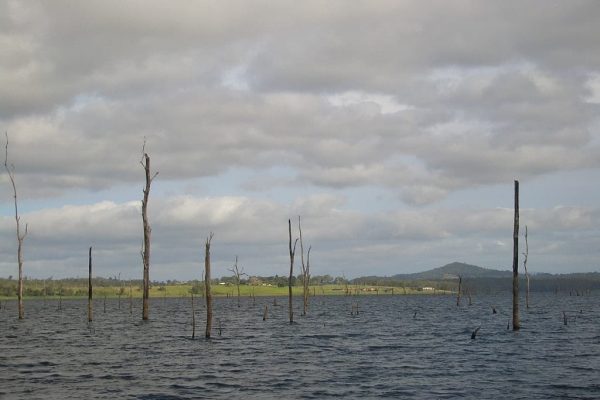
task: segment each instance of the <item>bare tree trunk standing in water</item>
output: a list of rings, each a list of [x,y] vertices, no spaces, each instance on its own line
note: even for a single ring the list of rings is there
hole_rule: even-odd
[[[290,266],[290,270],[288,282],[289,296],[288,302],[289,304],[289,316],[290,324],[294,323],[293,322],[293,310],[292,287],[293,269],[294,261],[294,257],[297,243],[298,239],[295,240],[292,248],[291,222],[289,218],[288,222],[289,232],[289,244]]]
[[[207,314],[205,336],[206,338],[210,338],[212,326],[212,306],[211,283],[211,274],[210,253],[210,249],[211,241],[213,237],[212,231],[209,236],[206,240],[205,247],[205,286],[206,308]]]
[[[527,310],[529,309],[529,305],[530,283],[530,277],[528,273],[527,267],[528,255],[528,229],[526,224],[525,229],[525,241],[526,249],[524,253],[523,252],[524,257],[524,261],[523,261],[525,273],[526,275],[526,306]]]
[[[513,331],[520,330],[519,311],[519,289],[518,266],[518,249],[519,227],[519,183],[516,179],[514,182],[514,220],[513,243]]]
[[[459,280],[458,287],[457,300],[456,305],[459,306],[460,304],[461,292],[462,280],[462,276],[460,275],[458,275]]]
[[[229,269],[234,275],[236,279],[237,295],[237,306],[240,307],[240,286],[241,276],[248,275],[243,272],[243,268],[241,272],[238,268],[238,256],[236,255],[235,263],[233,267]]]
[[[17,191],[14,176],[14,165],[8,166],[8,134],[5,133],[6,137],[5,154],[5,160],[4,165],[12,185],[14,198],[14,203],[16,226],[16,233],[18,245],[17,253],[18,267],[18,288],[17,292],[18,300],[18,319],[24,319],[23,290],[23,261],[22,250],[23,242],[28,232],[28,225],[25,223],[25,232],[21,234],[20,218],[18,212]]]
[[[93,318],[93,297],[92,292],[93,294],[92,281],[92,247],[90,247],[89,250],[88,267],[89,265],[88,284],[88,322],[92,322]]]
[[[304,253],[302,233],[301,226],[301,218],[299,215],[298,219],[299,233],[299,237],[301,249],[301,265],[302,269],[303,289],[303,316],[307,316],[308,301],[309,293],[310,271],[310,267],[309,260],[311,247],[309,246],[307,257],[307,262],[305,265],[304,258]]]
[[[151,228],[148,221],[147,212],[148,200],[151,184],[153,180],[158,174],[158,171],[151,176],[150,159],[148,155],[145,151],[145,147],[146,141],[144,140],[142,151],[142,159],[140,162],[145,171],[145,179],[146,183],[143,192],[142,208],[143,228],[144,236],[142,253],[143,265],[143,320],[148,320],[149,316],[149,277]]]
[[[192,320],[192,334],[191,338],[194,339],[195,337],[195,327],[196,329],[195,316],[194,299],[193,290],[191,293],[191,302]]]
[[[133,307],[132,290],[132,284],[130,280],[129,285],[129,307],[130,315],[132,315],[133,311]]]

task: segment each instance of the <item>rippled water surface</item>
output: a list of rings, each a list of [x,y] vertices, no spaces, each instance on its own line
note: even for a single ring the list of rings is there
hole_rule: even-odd
[[[216,298],[213,339],[204,340],[205,311],[200,300],[196,306],[197,338],[192,340],[190,299],[152,299],[151,320],[142,323],[139,300],[130,315],[128,301],[107,300],[105,313],[102,299],[95,301],[95,321],[89,326],[87,320],[87,300],[63,300],[60,312],[55,301],[26,301],[26,319],[18,322],[15,302],[4,302],[0,314],[0,398],[12,399],[115,398],[156,399],[207,398],[285,399],[290,398],[478,398],[499,399],[600,398],[600,298],[596,295],[576,297],[535,293],[532,309],[522,312],[522,330],[517,333],[507,329],[511,308],[509,293],[501,296],[480,296],[473,299],[473,305],[456,307],[454,298],[447,296],[393,296],[313,297],[308,317],[300,317],[300,308],[295,311],[297,323],[290,325],[287,321],[287,298],[278,298],[276,307],[272,298],[243,299],[239,308],[234,298]],[[269,308],[269,319],[262,321],[265,303]],[[358,302],[359,315],[351,315],[352,306]],[[476,340],[471,340],[471,332],[480,325]],[[567,312],[568,326],[563,323],[563,310]],[[499,311],[492,314],[492,305]]]

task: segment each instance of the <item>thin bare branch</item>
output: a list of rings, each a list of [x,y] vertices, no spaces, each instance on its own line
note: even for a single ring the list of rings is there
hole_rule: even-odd
[[[236,281],[237,295],[237,304],[239,308],[240,306],[240,296],[241,298],[240,292],[241,276],[248,275],[243,272],[243,267],[241,271],[240,270],[238,266],[238,257],[236,254],[235,262],[234,266],[230,269],[229,270],[234,274]]]
[[[303,275],[305,274],[305,268],[306,270],[304,259],[304,253],[303,242],[301,224],[301,218],[302,217],[298,216],[299,240],[300,242],[301,258],[301,264]]]
[[[147,155],[145,151],[146,144],[147,140],[145,136],[144,135],[142,150],[141,154],[142,154],[140,162],[141,165],[145,168],[144,160]]]

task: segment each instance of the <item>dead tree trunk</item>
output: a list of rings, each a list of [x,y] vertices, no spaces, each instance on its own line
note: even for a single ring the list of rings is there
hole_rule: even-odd
[[[289,234],[289,245],[290,265],[290,269],[288,283],[288,292],[289,296],[288,300],[289,306],[289,320],[291,325],[293,322],[293,309],[292,286],[293,272],[295,249],[296,251],[296,246],[298,239],[295,240],[292,248],[291,222],[291,220],[288,220]]]
[[[513,330],[515,331],[520,329],[519,311],[519,289],[518,266],[518,250],[519,228],[519,183],[516,179],[514,182],[514,220],[513,243],[513,314],[512,318],[513,322]]]
[[[92,247],[89,248],[88,267],[89,271],[88,278],[88,322],[92,322],[93,320],[93,300],[92,273]]]
[[[456,304],[458,307],[460,304],[461,292],[462,280],[462,276],[460,275],[458,275],[459,280],[458,285],[457,299]]]
[[[524,254],[523,252],[524,257],[523,266],[524,264],[524,269],[526,277],[526,305],[527,311],[529,308],[530,284],[530,276],[528,273],[527,267],[528,255],[528,229],[526,224],[525,229],[525,244],[526,248]]]
[[[195,316],[194,301],[193,290],[191,293],[191,302],[192,320],[192,337],[190,338],[194,339],[195,337],[195,328],[196,330]]]
[[[304,294],[305,297],[304,302],[304,308],[305,308],[304,312],[305,316],[307,314],[308,302],[310,291],[310,286],[309,288],[311,275],[310,274],[310,254],[312,247],[313,246],[309,246],[309,248],[307,252],[306,275],[305,279],[304,280],[305,289]]]
[[[149,316],[149,277],[150,255],[151,233],[151,228],[149,223],[147,214],[148,200],[151,184],[158,172],[151,176],[150,159],[145,150],[145,140],[142,150],[143,155],[140,163],[145,171],[145,187],[143,190],[142,211],[143,227],[143,232],[144,236],[142,253],[143,267],[143,320],[148,320]]]
[[[132,290],[132,284],[130,280],[129,291],[129,307],[130,315],[132,315],[133,311],[133,307]]]
[[[121,307],[121,298],[124,292],[123,284],[121,280],[120,279],[121,273],[119,273],[118,276],[118,281],[120,286],[118,294],[118,308],[120,311]]]
[[[237,306],[240,307],[240,290],[241,276],[248,275],[243,272],[243,268],[241,272],[238,268],[238,256],[236,255],[235,263],[233,267],[229,269],[234,275],[236,280],[237,296]]]
[[[23,242],[28,232],[28,225],[25,223],[25,232],[21,233],[20,217],[18,213],[17,190],[14,175],[14,165],[8,166],[8,135],[6,132],[5,159],[4,165],[9,177],[13,190],[14,204],[16,227],[16,233],[18,246],[17,249],[18,273],[18,287],[17,291],[18,301],[18,319],[24,319],[23,288],[23,257],[22,252]]]
[[[212,305],[211,282],[211,272],[210,253],[210,249],[211,241],[213,237],[212,231],[209,236],[206,240],[205,247],[205,285],[206,307],[207,314],[205,336],[206,338],[210,338],[211,334],[212,324]]]

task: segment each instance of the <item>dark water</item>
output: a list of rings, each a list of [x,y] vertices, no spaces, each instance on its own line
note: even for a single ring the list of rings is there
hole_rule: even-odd
[[[279,297],[274,307],[272,298],[243,299],[241,308],[237,307],[235,299],[216,298],[213,340],[204,340],[205,312],[200,303],[197,307],[197,340],[191,340],[190,299],[154,299],[151,304],[151,321],[142,323],[139,300],[131,316],[126,300],[118,310],[117,300],[109,300],[104,314],[102,300],[95,301],[95,321],[88,327],[85,301],[63,301],[62,311],[57,311],[57,301],[26,301],[26,321],[18,321],[14,302],[4,303],[0,315],[0,399],[133,398],[139,399],[218,398],[280,399],[303,398],[449,398],[500,399],[600,398],[600,296],[577,297],[536,294],[530,312],[522,311],[522,329],[518,334],[506,329],[511,310],[510,295],[476,297],[472,306],[456,307],[454,298],[447,296],[391,296],[313,297],[310,315],[302,318],[296,310],[298,324],[287,324],[287,300]],[[264,304],[269,304],[269,319],[262,322]],[[349,315],[355,302],[359,304],[360,315]],[[480,326],[476,340],[471,340],[471,331]],[[567,311],[568,325],[564,326],[562,311]],[[222,333],[219,337],[217,318],[221,320]],[[491,306],[497,307],[498,314],[492,314]]]

